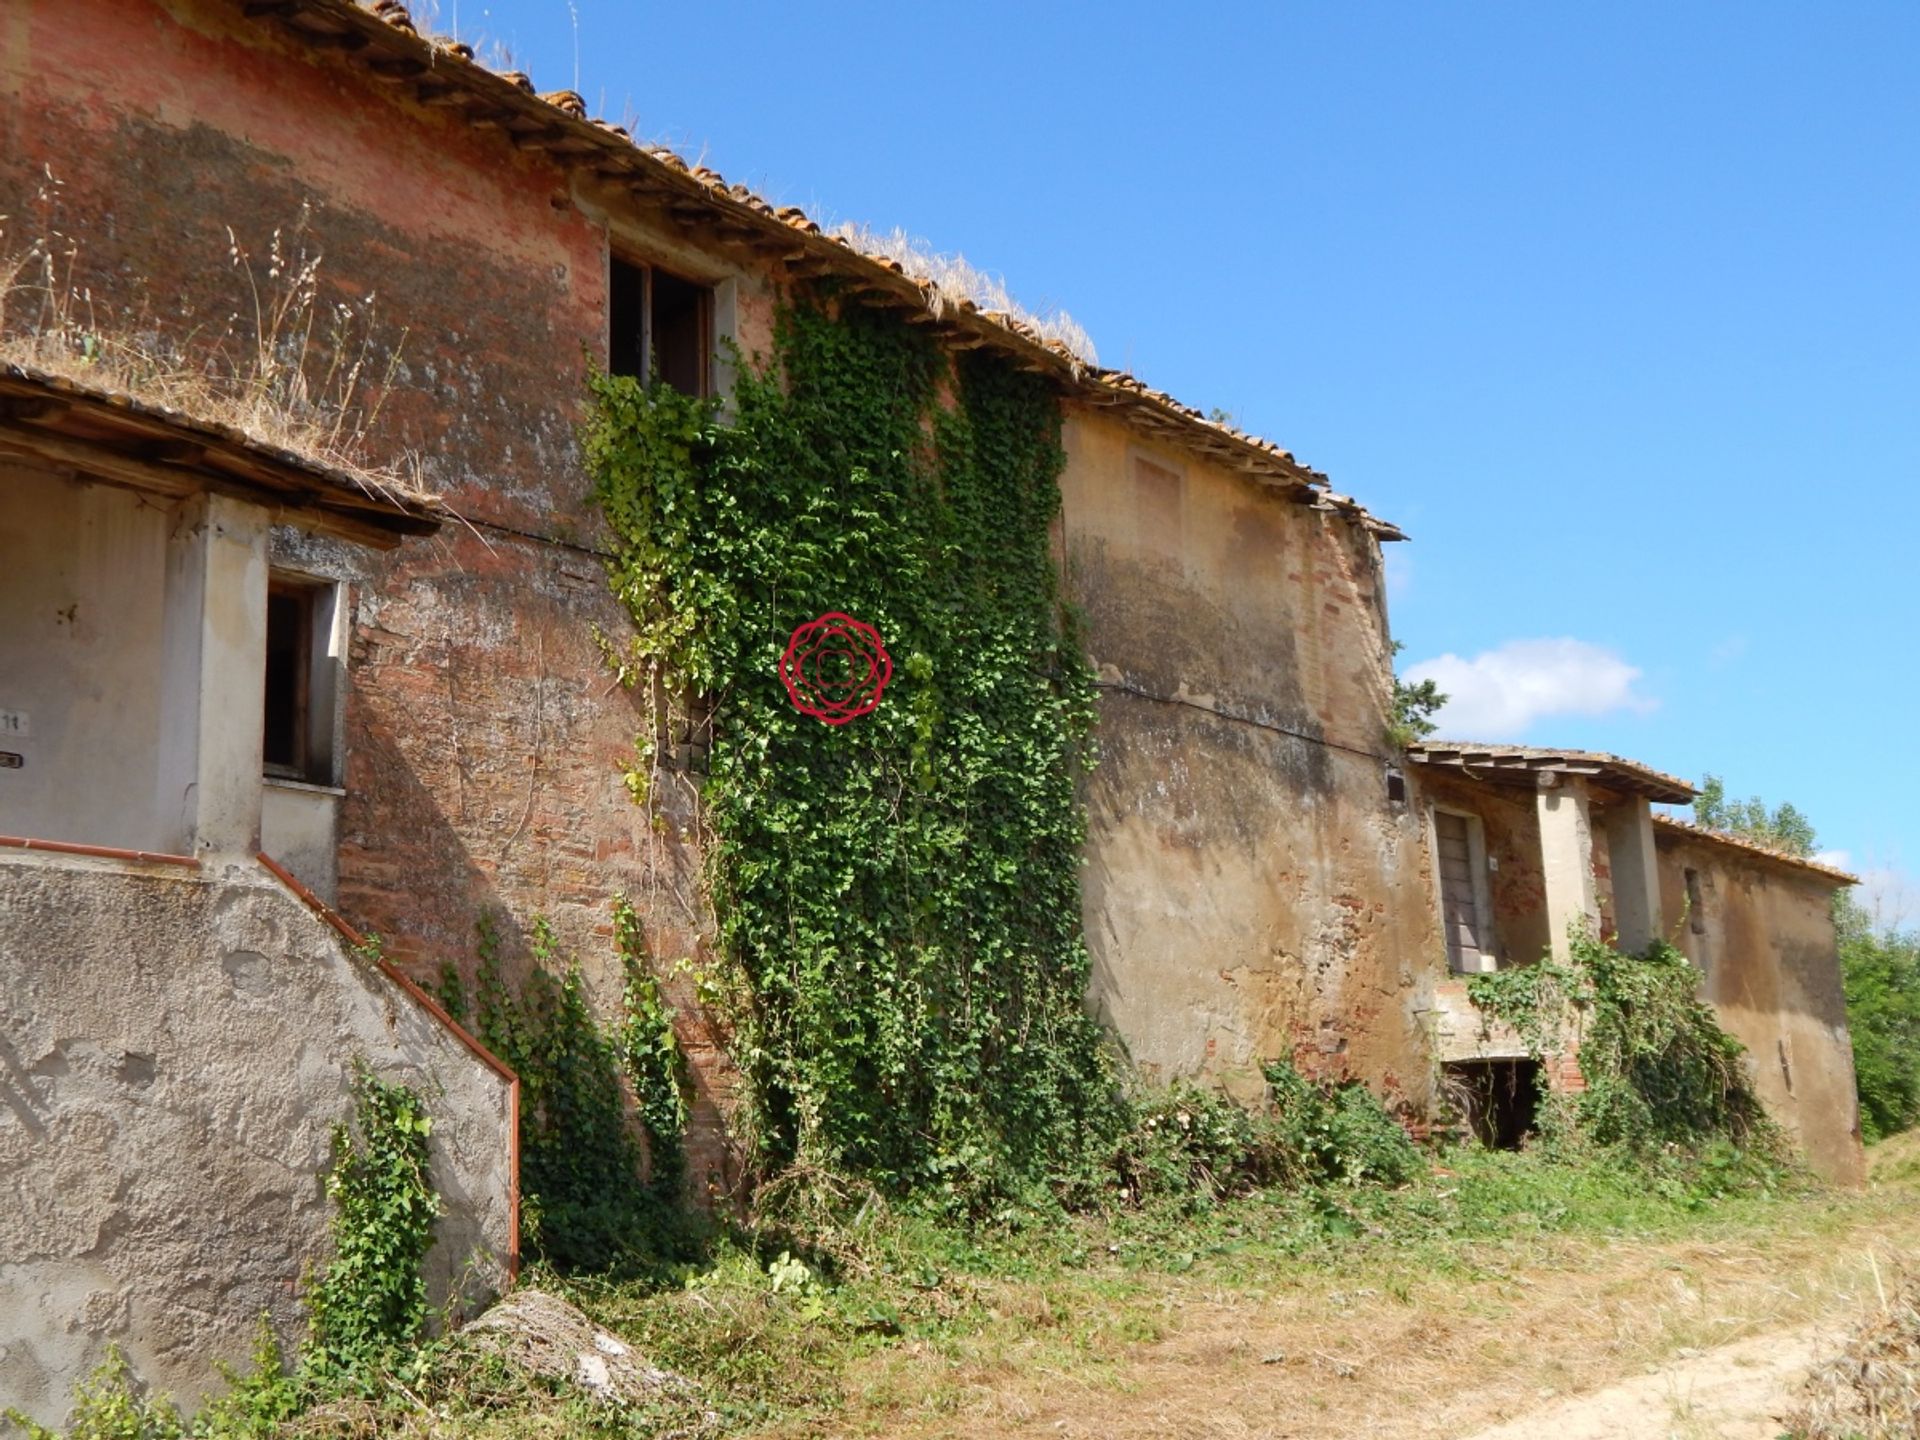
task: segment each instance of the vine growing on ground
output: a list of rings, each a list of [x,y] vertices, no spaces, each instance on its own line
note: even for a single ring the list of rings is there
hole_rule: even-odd
[[[1094,691],[1056,586],[1050,540],[1063,461],[1057,400],[1045,381],[980,352],[954,363],[901,319],[821,294],[781,312],[771,359],[742,369],[730,410],[626,377],[596,376],[584,448],[616,546],[610,580],[636,625],[630,649],[618,657],[625,678],[712,703],[711,746],[702,797],[711,837],[706,878],[734,993],[732,1051],[746,1081],[745,1139],[761,1174],[804,1160],[973,1208],[1076,1164],[1114,1134],[1120,1118],[1096,1026],[1082,1008],[1090,969],[1080,930],[1078,770],[1087,762]],[[848,724],[828,726],[793,709],[777,670],[795,627],[835,610],[877,627],[896,665],[882,705]]]
[[[322,1376],[343,1377],[370,1374],[399,1348],[421,1338],[428,1318],[428,1296],[422,1268],[441,1206],[430,1181],[428,1140],[432,1123],[418,1095],[403,1084],[383,1082],[360,1064],[352,1080],[353,1116],[333,1130],[333,1163],[324,1184],[335,1209],[331,1230],[334,1252],[306,1295],[311,1327],[302,1369]]]
[[[1698,997],[1698,973],[1682,953],[1662,941],[1637,956],[1623,954],[1588,934],[1575,934],[1567,964],[1548,961],[1472,977],[1468,997],[1482,1012],[1511,1026],[1535,1058],[1544,1062],[1576,1050],[1586,1089],[1547,1107],[1548,1126],[1558,1125],[1567,1138],[1644,1152],[1669,1147],[1695,1152],[1718,1141],[1771,1154],[1779,1138],[1753,1090],[1743,1064],[1744,1046],[1720,1027],[1712,1008]]]

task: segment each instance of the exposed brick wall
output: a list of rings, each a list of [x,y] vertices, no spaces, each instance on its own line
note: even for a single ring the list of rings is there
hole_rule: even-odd
[[[382,557],[337,548],[305,557],[354,584],[340,907],[423,981],[450,961],[471,977],[473,922],[483,909],[498,915],[510,956],[534,913],[546,914],[605,1002],[613,997],[612,900],[631,896],[662,962],[701,954],[700,853],[687,777],[664,776],[651,812],[634,806],[621,780],[635,734],[651,727],[639,698],[612,685],[594,638],[628,626],[606,589],[575,436],[585,368],[603,346],[607,227],[623,251],[738,281],[742,348],[765,350],[776,286],[757,262],[561,173],[549,163],[243,19],[237,6],[197,0],[15,0],[0,21],[0,207],[19,240],[49,164],[63,182],[44,217],[77,245],[74,274],[104,318],[202,349],[249,330],[251,301],[229,254],[229,224],[263,279],[272,231],[305,216],[326,302],[373,310],[369,374],[392,375],[374,438],[374,459],[410,458],[468,521]],[[1231,1003],[1324,1064],[1424,1094],[1426,1065],[1412,1013],[1416,973],[1433,961],[1429,862],[1418,827],[1384,804],[1381,761],[1173,710],[1109,738],[1177,749],[1213,786],[1193,789],[1208,847],[1168,882],[1200,895],[1223,855],[1244,858],[1270,923],[1233,932],[1242,955],[1154,954],[1151,963],[1195,967],[1214,995],[1244,987]],[[1193,466],[1208,488],[1193,514],[1212,531],[1204,585],[1167,587],[1115,565],[1098,588],[1130,604],[1180,606],[1176,626],[1118,624],[1107,662],[1177,690],[1198,675],[1167,637],[1194,626],[1198,594],[1219,602],[1205,689],[1231,708],[1363,748],[1376,746],[1389,692],[1377,551],[1358,527],[1265,495],[1228,471]],[[692,1146],[695,1183],[726,1177],[719,1122],[729,1079],[714,1036],[680,981],[671,985],[700,1092]],[[1288,837],[1287,851],[1255,854],[1241,810],[1251,785],[1271,792],[1266,819]],[[1081,496],[1125,492],[1118,466],[1076,480]],[[1248,577],[1259,577],[1278,607],[1249,619]]]
[[[392,374],[373,435],[372,458],[414,462],[466,521],[385,556],[335,547],[319,566],[355,584],[340,863],[340,907],[426,981],[450,960],[472,976],[474,922],[483,909],[498,914],[511,957],[527,920],[544,913],[606,999],[614,986],[611,902],[630,895],[663,962],[698,953],[704,932],[686,787],[663,785],[655,820],[635,806],[621,780],[645,707],[610,680],[595,630],[618,637],[629,623],[607,590],[575,436],[588,356],[603,347],[605,233],[571,201],[565,176],[437,112],[404,107],[371,83],[282,48],[228,8],[147,0],[25,0],[9,8],[0,53],[0,212],[9,215],[5,249],[57,232],[102,328],[152,329],[186,350],[251,342],[252,300],[229,243],[243,246],[264,289],[274,227],[321,253],[321,300],[372,314],[368,375]],[[679,992],[700,1094],[693,1147],[695,1183],[722,1171],[717,1104],[727,1084],[712,1034]],[[101,56],[140,55],[140,63],[101,70]],[[750,324],[765,325],[764,296],[744,306]]]

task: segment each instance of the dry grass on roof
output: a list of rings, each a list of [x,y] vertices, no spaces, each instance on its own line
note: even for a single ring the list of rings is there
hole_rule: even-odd
[[[951,307],[964,299],[985,312],[998,312],[1024,322],[1044,340],[1058,341],[1089,366],[1098,364],[1097,350],[1089,333],[1069,313],[1056,307],[1037,312],[1024,308],[1008,291],[1003,278],[974,266],[964,256],[939,253],[925,241],[909,235],[901,228],[883,231],[848,221],[829,232],[866,256],[899,264],[908,276],[930,283],[941,300]]]
[[[60,227],[60,180],[47,167],[29,217],[0,218],[0,362],[67,380],[89,391],[126,398],[218,428],[332,471],[381,499],[414,506],[431,501],[416,455],[376,463],[369,443],[398,368],[404,332],[390,344],[376,338],[376,295],[336,301],[321,294],[322,255],[307,232],[308,211],[272,230],[264,255],[255,256],[229,228],[227,254],[207,256],[207,263],[231,272],[233,294],[227,315],[167,320],[115,308],[83,282],[83,241]]]

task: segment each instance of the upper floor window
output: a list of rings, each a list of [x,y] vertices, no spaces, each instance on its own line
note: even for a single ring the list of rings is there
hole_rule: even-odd
[[[264,709],[263,770],[270,777],[332,786],[337,781],[336,732],[339,657],[335,634],[339,587],[329,582],[277,570],[270,575],[267,609]]]
[[[609,263],[609,372],[661,383],[689,395],[707,395],[711,389],[713,288],[650,266],[613,259]]]

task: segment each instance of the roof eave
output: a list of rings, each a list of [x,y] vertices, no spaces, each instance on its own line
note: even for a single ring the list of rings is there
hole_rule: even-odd
[[[932,326],[953,349],[991,345],[1022,368],[1048,374],[1069,393],[1096,405],[1119,405],[1148,430],[1157,430],[1249,477],[1351,520],[1377,541],[1404,540],[1404,532],[1345,497],[1321,506],[1327,479],[1278,445],[1220,424],[1127,373],[1091,367],[1060,343],[1045,340],[1017,318],[942,297],[931,283],[908,275],[898,263],[870,256],[824,231],[796,207],[776,208],[741,185],[727,186],[719,174],[637,145],[622,129],[588,117],[578,95],[565,91],[542,97],[524,76],[509,78],[419,34],[401,6],[386,6],[386,19],[348,0],[235,0],[246,17],[269,22],[310,48],[346,55],[383,83],[406,89],[418,104],[460,108],[485,119],[518,148],[544,153],[569,171],[586,170],[604,184],[631,182],[661,195],[678,219],[703,221],[723,236],[777,252],[777,262],[793,280],[828,274],[851,283],[860,300],[905,310],[914,322]]]
[[[440,506],[426,497],[383,493],[378,483],[258,440],[227,425],[202,420],[128,394],[97,389],[62,376],[9,362],[0,364],[0,456],[56,468],[97,481],[169,496],[181,496],[205,489],[234,494],[284,513],[297,523],[375,548],[391,549],[407,537],[431,534],[442,524]]]

